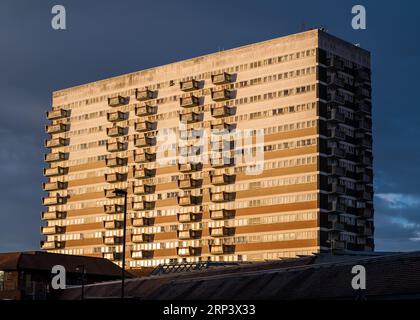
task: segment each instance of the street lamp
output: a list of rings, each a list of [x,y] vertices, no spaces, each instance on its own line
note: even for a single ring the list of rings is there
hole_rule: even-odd
[[[76,267],[76,271],[79,271],[81,274],[81,300],[84,300],[84,294],[85,276],[85,271],[86,273],[85,266],[83,265],[79,265]]]
[[[124,196],[124,209],[123,230],[123,240],[122,247],[123,245],[122,260],[122,274],[121,293],[121,299],[124,299],[125,287],[125,268],[126,248],[126,235],[127,215],[127,191],[123,189],[114,189],[113,193],[118,196]]]

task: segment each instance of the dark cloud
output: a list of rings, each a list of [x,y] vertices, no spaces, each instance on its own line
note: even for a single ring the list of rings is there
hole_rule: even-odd
[[[375,181],[377,193],[390,193],[420,195],[418,184],[420,152],[418,119],[420,114],[416,101],[419,69],[420,46],[417,40],[419,3],[410,1],[400,1],[398,7],[371,1],[363,1],[367,8],[368,26],[367,31],[355,31],[350,28],[351,11],[354,1],[308,1],[299,0],[286,3],[279,1],[213,1],[209,2],[187,1],[101,1],[63,0],[59,2],[67,8],[67,31],[53,31],[50,26],[52,1],[3,0],[0,4],[0,177],[0,199],[2,206],[0,217],[0,251],[38,248],[40,201],[41,197],[43,138],[44,116],[51,103],[51,91],[204,54],[301,31],[305,28],[323,25],[332,33],[354,43],[358,43],[372,51],[373,71]],[[405,228],[389,219],[394,215],[419,223],[415,208],[395,210],[377,200],[376,229],[378,248],[382,250],[406,250],[416,248],[417,242],[409,240],[415,235],[413,230]]]

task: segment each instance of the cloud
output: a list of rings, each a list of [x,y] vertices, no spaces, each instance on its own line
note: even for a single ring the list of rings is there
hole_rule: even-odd
[[[386,202],[389,208],[393,209],[416,208],[420,208],[420,196],[414,195],[405,194],[393,193],[378,193],[380,194],[376,194],[376,197]]]

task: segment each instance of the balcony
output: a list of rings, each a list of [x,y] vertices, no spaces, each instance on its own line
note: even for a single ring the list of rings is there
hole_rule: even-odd
[[[335,91],[336,92],[330,93],[328,99],[329,103],[332,103],[338,105],[344,105],[345,103],[345,99],[344,97],[340,95]]]
[[[346,193],[346,189],[342,184],[341,186],[338,182],[334,182],[330,184],[330,192],[333,194],[345,195]]]
[[[142,195],[151,194],[155,192],[155,186],[153,185],[149,185],[143,184],[145,185],[134,185],[133,188],[133,193],[137,195]]]
[[[197,205],[201,204],[202,200],[202,196],[199,196],[187,195],[185,196],[178,196],[178,204],[182,206]]]
[[[148,234],[142,233],[144,234],[133,234],[131,240],[134,243],[147,243],[152,241],[154,235]]]
[[[142,218],[136,218],[132,219],[132,226],[135,227],[142,227],[149,226],[153,224],[153,220],[150,218],[140,217]]]
[[[63,147],[68,145],[68,141],[70,140],[60,137],[58,138],[57,138],[49,140],[45,140],[45,147],[50,148]]]
[[[356,88],[355,94],[356,98],[361,99],[370,99],[371,97],[371,91],[364,87],[360,86]]]
[[[49,177],[57,176],[66,174],[68,170],[66,169],[68,168],[58,166],[58,167],[49,168],[45,168],[44,171],[44,176]]]
[[[354,75],[356,80],[359,81],[369,82],[371,81],[371,77],[370,70],[362,67],[355,70],[355,74]]]
[[[330,171],[331,175],[338,176],[344,176],[346,175],[346,171],[342,166],[341,168],[338,164],[334,164],[329,167],[329,173]]]
[[[55,120],[65,118],[69,116],[70,115],[70,111],[65,109],[60,109],[56,110],[50,111],[46,113],[47,115],[47,119],[50,120]]]
[[[198,122],[202,120],[202,113],[190,112],[186,112],[188,113],[181,113],[179,116],[179,118],[181,122],[190,123]]]
[[[331,224],[331,228],[329,230],[333,232],[341,232],[345,231],[345,228],[344,224],[338,222],[334,222]]]
[[[155,171],[154,169],[140,168],[136,168],[134,171],[134,178],[139,179],[145,179],[149,178],[154,177],[156,172]]]
[[[226,106],[227,105],[223,105],[221,106],[215,106],[211,108],[211,115],[216,118],[223,117],[231,116],[235,114],[234,110],[236,110],[232,107]]]
[[[64,233],[65,228],[60,226],[48,226],[44,227],[41,227],[41,233],[44,235],[52,235]]]
[[[213,122],[211,125],[211,130],[216,132],[211,132],[214,134],[220,133],[223,134],[223,133],[232,131],[234,129],[234,125],[223,121],[216,121],[218,122]],[[218,130],[220,132],[217,132]],[[221,120],[220,118],[219,120]]]
[[[201,163],[179,163],[178,166],[180,172],[188,172],[201,171],[203,167],[203,164]]]
[[[106,182],[112,183],[125,181],[127,178],[127,174],[125,173],[120,173],[116,172],[114,173],[109,173],[105,174],[105,178]]]
[[[198,97],[193,95],[189,96],[180,98],[180,106],[185,108],[190,107],[194,107],[199,105],[200,103],[200,101]]]
[[[107,120],[110,122],[117,122],[125,120],[129,119],[128,118],[128,113],[123,112],[119,111],[113,111],[115,112],[111,112],[107,113]]]
[[[215,140],[210,142],[210,147],[211,151],[220,152],[228,152],[232,151],[235,147],[235,141],[233,140],[222,140],[218,139],[220,140]]]
[[[124,212],[124,206],[122,205],[117,204],[113,204],[111,205],[104,205],[104,213],[109,214],[119,214]]]
[[[336,70],[344,70],[344,61],[337,57],[331,57],[331,58],[327,60],[327,66],[329,69]]]
[[[179,146],[178,151],[179,156],[184,157],[193,156],[197,156],[201,154],[202,152],[203,146],[201,145],[188,145],[186,146]]]
[[[345,123],[345,116],[342,112],[337,109],[332,109],[330,113],[329,112],[329,117],[328,121],[333,122],[341,123]]]
[[[108,98],[108,105],[112,107],[115,107],[124,105],[128,103],[129,102],[129,98],[118,95],[119,96],[116,96]]]
[[[135,138],[134,143],[135,147],[137,147],[139,148],[152,146],[156,144],[156,138],[154,137],[150,137],[143,136]]]
[[[132,251],[131,254],[132,259],[145,259],[153,257],[153,251],[147,250],[143,250],[139,251]]]
[[[346,151],[340,148],[336,147],[331,147],[329,151],[329,156],[335,158],[345,158],[346,156]]]
[[[203,130],[199,129],[191,128],[193,129],[184,130],[180,130],[179,133],[179,138],[183,140],[195,139],[199,138],[203,136]]]
[[[233,248],[235,247],[231,245],[211,245],[210,248],[210,253],[216,255],[227,254],[231,254],[234,252]]]
[[[235,163],[235,158],[233,157],[222,157],[218,156],[220,157],[211,157],[210,160],[211,166],[214,168],[218,168],[222,167],[233,166]]]
[[[107,151],[110,152],[119,152],[127,150],[128,146],[128,144],[124,142],[117,141],[115,142],[107,142]]]
[[[116,192],[114,191],[117,190],[113,188],[111,189],[104,189],[104,194],[106,198],[118,198],[123,196],[123,194]]]
[[[223,237],[230,236],[234,234],[234,230],[233,228],[223,227],[217,227],[213,228],[210,228],[210,236],[215,237]]]
[[[202,231],[189,229],[190,230],[179,230],[177,231],[177,235],[178,239],[183,240],[196,239],[200,237]]]
[[[330,138],[334,140],[346,140],[346,133],[341,130],[337,127],[335,128],[330,129]]]
[[[140,117],[153,115],[157,113],[157,108],[156,106],[146,105],[139,106],[135,108],[135,114]]]
[[[62,211],[58,211],[54,210],[55,211],[50,211],[42,212],[41,216],[42,220],[56,220],[63,219],[66,217],[66,213]]]
[[[341,87],[341,88],[345,86],[344,80],[338,77],[337,74],[333,74],[328,80],[328,86],[333,87],[331,88],[336,88]]]
[[[332,201],[334,202],[329,203],[328,210],[329,208],[329,211],[340,213],[346,213],[347,208],[346,207],[343,203],[340,203],[336,201]]]
[[[155,97],[155,93],[149,89],[141,90],[136,89],[136,91],[135,95],[137,100],[140,101],[146,101],[154,98]]]
[[[41,241],[41,249],[45,250],[49,250],[60,249],[64,248],[65,244],[65,242],[61,241]]]
[[[212,91],[212,99],[215,101],[222,101],[229,100],[234,98],[234,92],[230,90],[226,89],[220,89],[222,90],[218,90]]]
[[[236,193],[234,192],[229,192],[223,191],[221,192],[211,193],[211,201],[216,202],[225,202],[234,201],[236,197]]]
[[[219,210],[210,210],[210,218],[213,220],[221,220],[233,218],[235,214],[235,211],[233,210],[221,209]]]
[[[198,90],[200,87],[200,82],[196,80],[193,79],[191,80],[180,82],[180,89],[183,91],[187,91]]]
[[[156,122],[145,121],[135,122],[135,130],[138,132],[145,132],[149,131],[157,129],[156,128]]]
[[[106,252],[108,253],[103,253],[103,258],[112,261],[118,261],[122,259],[122,253],[120,252]]]
[[[108,236],[103,238],[103,243],[106,245],[117,245],[122,244],[123,240],[123,237],[119,236]]]
[[[148,210],[153,210],[155,207],[155,202],[153,201],[141,201],[139,202],[133,202],[132,207],[133,210],[139,210],[137,211]]]
[[[371,131],[372,129],[372,125],[371,121],[367,120],[361,120],[359,121],[359,125],[357,129],[357,130],[362,131]]]
[[[362,100],[362,101],[357,102],[357,111],[363,114],[371,115],[372,111],[371,113],[372,106],[371,108],[371,103],[365,102],[367,101]]]
[[[233,81],[233,76],[230,74],[225,72],[213,75],[212,76],[212,83],[216,85],[219,85],[229,83]]]
[[[211,177],[211,183],[214,185],[222,185],[231,184],[235,183],[235,175],[222,174],[220,175],[211,174],[210,179]]]
[[[46,191],[50,191],[61,190],[66,189],[67,185],[67,183],[66,182],[57,181],[53,182],[43,183],[43,190]]]
[[[358,208],[357,210],[359,215],[364,218],[369,219],[373,218],[373,209],[369,207],[364,207],[366,208]]]
[[[112,157],[106,158],[106,166],[109,167],[114,167],[123,166],[127,164],[127,158],[123,158],[114,156],[110,156]]]
[[[178,222],[183,223],[189,223],[196,222],[201,220],[201,213],[187,212],[189,213],[178,213],[177,216]]]
[[[181,189],[188,189],[201,188],[203,181],[202,179],[196,179],[188,178],[186,179],[178,180],[178,187]]]
[[[56,196],[46,197],[44,197],[42,202],[44,206],[55,205],[60,205],[66,203],[67,197],[63,197],[57,194]]]
[[[104,225],[104,228],[107,230],[112,230],[119,229],[123,228],[123,221],[117,220],[113,220],[109,221],[103,221]]]
[[[369,175],[364,172],[361,172],[356,175],[356,180],[360,183],[372,183],[372,179],[373,180],[371,175]]]
[[[200,252],[200,248],[193,247],[189,246],[190,247],[178,247],[177,250],[177,254],[182,257],[191,256],[193,256],[199,253]]]
[[[46,133],[52,134],[61,133],[65,132],[69,130],[70,126],[66,124],[61,123],[59,124],[51,125],[47,125],[46,128]]]
[[[113,126],[115,127],[107,128],[107,135],[110,137],[116,137],[121,136],[126,134],[126,128],[119,126]]]
[[[45,154],[44,158],[46,162],[54,162],[63,161],[67,160],[68,154],[69,153],[60,152],[57,152],[53,153]]]

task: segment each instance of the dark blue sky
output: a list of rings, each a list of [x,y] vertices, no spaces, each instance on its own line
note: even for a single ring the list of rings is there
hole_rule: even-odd
[[[376,225],[376,242],[378,250],[420,250],[420,106],[417,98],[420,69],[420,46],[419,39],[420,3],[413,1],[316,1],[312,0],[276,1],[145,1],[123,0],[118,1],[80,0],[38,1],[2,0],[0,4],[0,201],[0,251],[38,249],[42,190],[43,149],[45,113],[50,107],[51,91],[217,51],[298,32],[310,27],[324,26],[333,34],[372,51],[374,115],[374,145]],[[367,10],[367,31],[356,31],[351,28],[351,7],[356,4],[364,4]],[[51,7],[56,4],[65,5],[67,12],[67,31],[54,31],[51,27]]]

